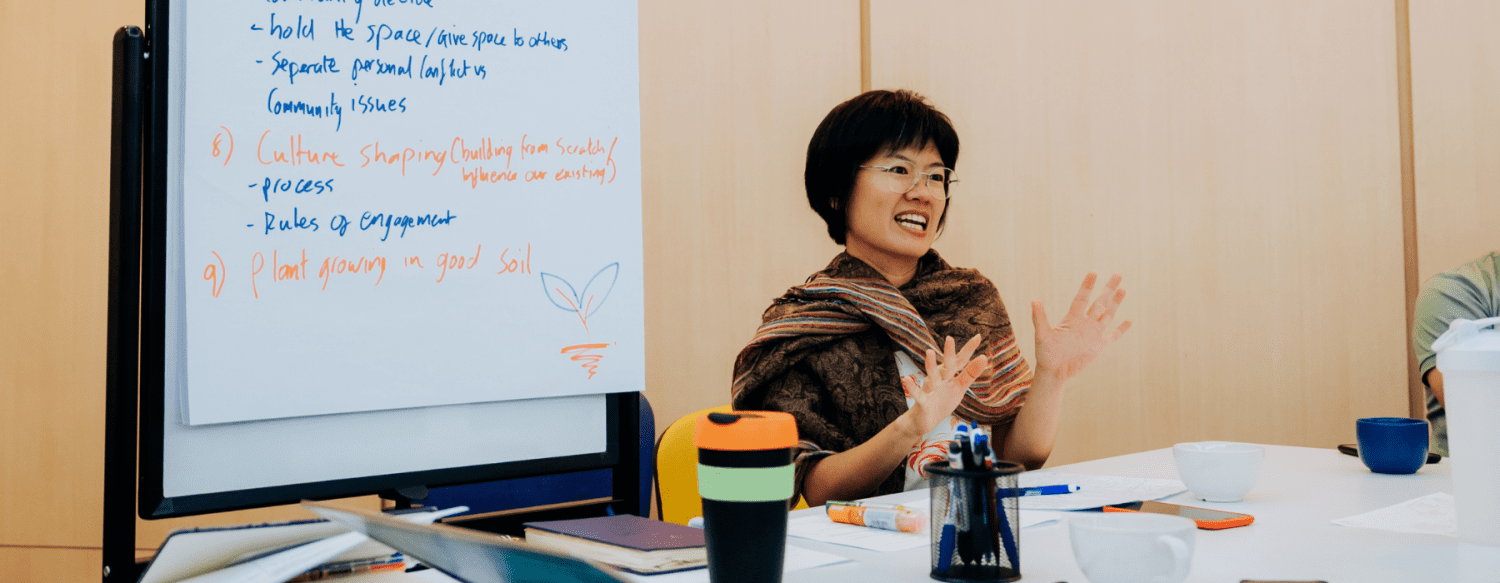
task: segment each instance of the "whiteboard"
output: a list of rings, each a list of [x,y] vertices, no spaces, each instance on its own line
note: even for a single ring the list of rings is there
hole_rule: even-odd
[[[644,390],[644,344],[637,22],[632,2],[497,3],[478,0],[237,1],[173,5],[184,70],[179,199],[174,202],[183,277],[178,318],[185,359],[177,381],[183,423],[199,425]]]

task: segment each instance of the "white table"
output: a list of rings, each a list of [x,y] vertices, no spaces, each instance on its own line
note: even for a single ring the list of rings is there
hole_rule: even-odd
[[[1266,446],[1266,458],[1258,485],[1240,503],[1211,503],[1198,500],[1185,492],[1166,499],[1170,502],[1255,515],[1253,525],[1218,531],[1198,530],[1190,582],[1236,583],[1245,579],[1300,581],[1322,580],[1331,583],[1421,582],[1500,583],[1500,547],[1466,544],[1448,536],[1407,534],[1333,525],[1330,520],[1356,515],[1438,492],[1451,492],[1450,460],[1426,466],[1411,476],[1374,475],[1358,459],[1330,449]],[[791,537],[789,544],[848,557],[852,561],[786,574],[785,583],[884,582],[930,582],[930,547],[885,554]],[[1020,538],[1022,582],[1086,583],[1073,558],[1065,521],[1023,529]],[[1164,449],[1050,468],[1065,473],[1151,478],[1179,479],[1169,449]],[[429,572],[358,577],[360,583],[452,582],[440,573]],[[908,491],[881,498],[899,501],[927,495]],[[822,513],[822,508],[800,510],[793,514]]]
[[[1328,449],[1268,446],[1260,481],[1241,503],[1212,503],[1200,501],[1185,492],[1165,500],[1174,503],[1253,514],[1253,525],[1218,531],[1197,530],[1195,557],[1188,581],[1234,583],[1247,579],[1362,583],[1388,581],[1415,582],[1500,582],[1500,547],[1466,544],[1448,536],[1406,534],[1334,525],[1329,521],[1367,512],[1437,492],[1451,492],[1450,460],[1426,466],[1411,476],[1374,475],[1356,458]],[[886,554],[793,538],[792,544],[848,557],[854,561],[787,574],[786,583],[849,581],[929,581],[930,549],[926,547]],[[1022,582],[1086,582],[1074,562],[1065,521],[1024,529],[1020,535]],[[1169,449],[1164,449],[1051,468],[1066,473],[1179,479]],[[913,492],[884,497],[910,500]],[[823,509],[810,509],[797,512],[819,512]]]

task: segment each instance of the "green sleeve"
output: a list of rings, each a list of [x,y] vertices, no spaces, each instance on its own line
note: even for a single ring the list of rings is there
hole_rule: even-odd
[[[1412,345],[1422,376],[1435,367],[1436,355],[1431,349],[1432,342],[1445,331],[1452,320],[1460,318],[1473,320],[1500,315],[1500,307],[1497,303],[1496,285],[1500,270],[1500,252],[1492,252],[1471,262],[1436,276],[1425,286],[1415,302]]]

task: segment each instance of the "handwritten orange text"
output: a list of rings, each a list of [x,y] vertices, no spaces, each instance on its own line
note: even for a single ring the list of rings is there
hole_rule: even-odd
[[[215,135],[212,143],[212,147],[211,151],[212,157],[217,158],[220,154],[224,136],[228,136],[227,150],[223,164],[225,167],[232,157],[234,144],[233,135],[227,127],[221,125],[219,128],[223,131]]]
[[[441,283],[444,279],[448,270],[454,270],[473,269],[479,260],[480,252],[482,249],[482,245],[476,246],[476,252],[470,259],[458,254],[443,253],[438,256],[437,262],[442,268],[442,272],[436,282]]]
[[[514,171],[487,171],[481,166],[471,172],[465,167],[461,168],[461,179],[466,182],[470,183],[471,189],[475,189],[480,182],[490,183],[509,182],[514,182],[517,178],[517,173]]]
[[[477,148],[471,149],[467,147],[467,143],[461,137],[455,137],[450,147],[449,154],[449,160],[468,162],[473,161],[488,161],[503,155],[506,161],[505,168],[510,169],[513,146],[495,146],[493,138],[485,138],[481,139]]]
[[[215,251],[211,251],[218,261],[218,264],[210,263],[206,266],[203,276],[203,279],[210,282],[212,297],[217,298],[219,296],[224,284],[224,278],[227,274],[227,269],[221,256]]]
[[[262,135],[257,145],[256,153],[257,161],[263,165],[270,165],[278,163],[299,166],[303,164],[331,164],[335,166],[344,167],[338,160],[339,154],[331,151],[316,151],[302,147],[302,134],[288,136],[289,150],[282,150],[270,149],[270,158],[267,160],[265,140],[272,130],[266,130]]]
[[[605,183],[605,179],[607,172],[605,168],[590,168],[585,164],[575,169],[560,169],[555,172],[553,176],[555,181],[574,180],[593,180],[597,179],[601,185]]]
[[[301,252],[301,259],[298,263],[279,264],[279,251],[273,250],[272,267],[272,282],[278,282],[285,280],[306,280],[306,265],[308,261],[304,248]],[[256,298],[258,298],[258,292],[257,277],[263,269],[265,264],[264,255],[260,252],[254,252],[251,261],[251,277],[252,289]]]
[[[406,176],[407,164],[411,162],[436,162],[436,167],[430,175],[435,176],[440,172],[447,160],[451,159],[449,151],[406,147],[395,153],[389,153],[380,148],[379,141],[361,147],[359,153],[364,160],[358,168],[365,168],[372,163],[383,163],[389,166],[400,164],[400,176]]]
[[[553,176],[555,181],[574,180],[592,180],[597,179],[601,185],[613,182],[617,173],[617,168],[612,156],[619,137],[616,137],[609,146],[604,164],[600,167],[590,168],[586,163],[575,169],[562,168],[556,171]],[[586,146],[564,145],[560,138],[557,143],[560,150],[567,154],[594,155],[607,152],[600,143],[590,137]]]
[[[504,139],[489,137],[471,139],[455,136],[447,140],[448,148],[426,146],[422,138],[413,143],[403,140],[370,141],[359,147],[357,168],[395,171],[404,177],[413,172],[425,172],[434,178],[451,164],[460,164],[462,180],[475,189],[480,183],[533,182],[542,180],[595,182],[601,185],[613,183],[619,170],[613,157],[619,137],[587,137],[582,141],[559,137],[547,142],[523,133],[518,144],[507,144]],[[323,140],[319,136],[296,133],[285,134],[285,148],[276,146],[282,138],[270,136],[276,130],[266,130],[259,136],[254,153],[257,164],[301,166],[308,165],[346,167],[340,152],[325,145],[314,146],[314,142]],[[208,145],[211,156],[227,166],[236,149],[236,139],[227,126],[220,125]],[[531,159],[534,164],[513,168],[513,158],[518,152],[522,161]]]
[[[532,155],[548,153],[549,147],[546,143],[536,144],[537,143],[527,144],[528,135],[523,135],[521,142],[522,160],[525,160],[528,154]]]
[[[522,274],[531,274],[531,245],[527,243],[524,259],[511,259],[507,260],[506,256],[510,248],[507,248],[501,253],[500,260],[502,268],[497,274],[515,273]]]
[[[336,274],[346,274],[371,273],[378,265],[379,275],[374,285],[378,286],[383,279],[386,268],[387,261],[384,256],[377,256],[368,259],[362,256],[354,260],[334,256],[323,261],[318,274],[323,281],[320,291],[325,290],[330,279]]]

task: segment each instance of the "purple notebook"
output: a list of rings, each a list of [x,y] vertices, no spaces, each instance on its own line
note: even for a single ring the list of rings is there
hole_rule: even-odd
[[[617,515],[593,518],[525,523],[527,543],[548,547],[615,566],[628,571],[645,574],[667,572],[704,567],[707,561],[704,534],[700,529],[629,515]]]

